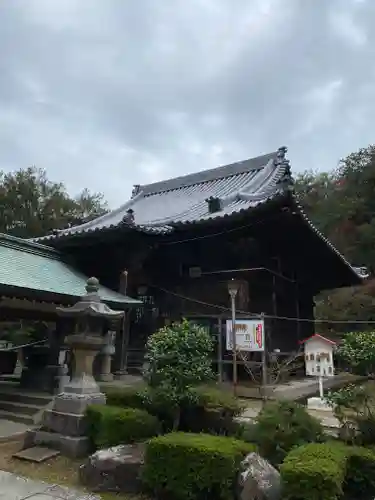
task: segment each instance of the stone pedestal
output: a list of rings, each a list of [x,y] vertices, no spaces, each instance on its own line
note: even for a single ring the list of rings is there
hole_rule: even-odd
[[[307,407],[309,410],[324,411],[333,413],[332,412],[332,408],[323,398],[319,397],[312,397],[307,400]]]

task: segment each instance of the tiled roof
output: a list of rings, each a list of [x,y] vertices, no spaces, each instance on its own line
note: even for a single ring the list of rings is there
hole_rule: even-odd
[[[36,291],[68,296],[72,298],[79,298],[86,294],[85,286],[88,278],[61,260],[59,252],[47,246],[6,235],[0,233],[0,284],[17,289],[31,289]],[[104,287],[100,285],[99,292],[100,296],[104,302],[123,304],[139,304],[140,302]]]
[[[289,168],[289,163],[285,158],[286,148],[281,148],[276,152],[229,165],[143,186],[135,186],[134,196],[122,206],[102,216],[84,224],[60,231],[53,235],[38,239],[38,241],[53,239],[57,237],[86,233],[125,225],[129,225],[138,230],[154,233],[164,233],[170,231],[174,226],[187,223],[192,223],[227,216],[256,206],[273,197],[281,191],[279,183],[285,173]],[[220,209],[210,214],[208,199],[213,197],[220,199]],[[133,219],[129,222],[129,214]]]
[[[152,233],[168,233],[178,226],[207,221],[230,216],[256,207],[286,192],[292,183],[289,162],[286,158],[287,147],[281,147],[275,152],[244,161],[151,184],[135,186],[131,199],[117,209],[84,224],[59,231],[54,234],[37,239],[37,241],[51,241],[55,239],[98,232],[118,227],[127,227],[137,231]],[[367,271],[363,268],[353,268],[333,245],[322,235],[305,214],[296,197],[291,195],[301,216],[322,241],[335,253],[357,278],[364,278]],[[216,209],[209,211],[210,199],[216,203]]]

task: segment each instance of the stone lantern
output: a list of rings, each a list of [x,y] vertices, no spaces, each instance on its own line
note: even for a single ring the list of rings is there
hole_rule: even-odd
[[[44,411],[42,427],[38,430],[33,432],[33,444],[44,444],[54,448],[69,456],[78,456],[83,455],[87,452],[89,443],[86,436],[85,419],[85,411],[89,405],[106,403],[105,395],[101,391],[93,376],[93,362],[96,355],[102,349],[106,342],[106,332],[114,320],[120,320],[124,315],[124,311],[114,311],[101,301],[99,294],[99,281],[95,278],[90,278],[87,282],[86,288],[87,294],[72,307],[62,308],[57,308],[57,314],[66,318],[74,319],[76,330],[66,337],[65,342],[71,349],[74,359],[72,378],[65,386],[62,392],[55,397],[51,408]]]
[[[57,308],[57,314],[64,317],[75,319],[76,325],[76,331],[66,337],[65,342],[71,349],[74,359],[74,366],[72,376],[72,380],[65,386],[63,394],[82,394],[91,395],[90,400],[90,405],[94,402],[105,403],[105,399],[93,377],[93,362],[96,355],[101,351],[107,342],[107,330],[114,320],[118,320],[122,319],[124,315],[124,311],[114,311],[101,301],[98,291],[99,289],[99,281],[95,278],[90,278],[87,282],[86,288],[87,294],[78,302],[74,306],[65,308]]]

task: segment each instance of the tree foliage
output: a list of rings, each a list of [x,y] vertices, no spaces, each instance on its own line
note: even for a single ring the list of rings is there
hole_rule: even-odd
[[[375,269],[375,190],[375,145],[371,145],[351,154],[340,162],[337,168],[329,173],[320,173],[308,172],[300,175],[296,180],[295,188],[307,213],[314,223],[321,231],[354,266],[365,266],[373,273]],[[323,294],[317,298],[316,316],[333,320],[357,320],[374,321],[375,282],[370,280],[365,286],[343,289]],[[323,330],[331,330],[342,331],[367,329],[372,327],[364,325],[357,325],[353,323],[347,327],[340,325],[323,325]]]
[[[8,173],[0,172],[0,231],[12,235],[25,238],[31,238],[45,235],[54,230],[80,224],[87,220],[103,214],[108,209],[101,194],[97,193],[92,194],[85,188],[77,197],[70,197],[63,183],[56,183],[47,179],[46,171],[31,167]]]
[[[375,331],[369,331],[367,332],[351,332],[345,335],[338,349],[338,355],[343,361],[349,365],[353,372],[359,375],[364,376],[375,375]]]
[[[213,378],[211,353],[213,349],[213,343],[210,335],[204,327],[183,320],[181,323],[177,323],[164,327],[150,337],[147,343],[146,360],[146,367],[144,373],[145,379],[152,391],[153,397],[157,397],[175,410],[175,418],[174,427],[178,429],[181,406],[188,401],[193,402],[197,397],[195,387],[208,381]]]
[[[375,187],[375,144],[368,147],[363,148],[340,161],[339,166],[332,173],[305,173],[297,178],[296,188],[302,199],[302,203],[313,220],[319,228],[344,254],[354,265],[365,265],[375,270],[375,248],[373,244],[375,233],[375,200],[373,195]]]

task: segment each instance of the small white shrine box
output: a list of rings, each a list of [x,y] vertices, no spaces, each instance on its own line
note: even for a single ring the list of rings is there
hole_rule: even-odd
[[[336,343],[318,334],[316,334],[311,337],[301,342],[304,346],[305,363],[306,373],[307,376],[326,377],[334,376],[334,367],[333,354],[336,347]]]

